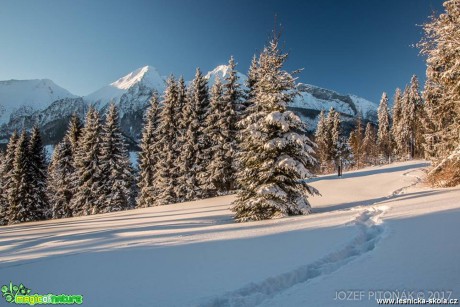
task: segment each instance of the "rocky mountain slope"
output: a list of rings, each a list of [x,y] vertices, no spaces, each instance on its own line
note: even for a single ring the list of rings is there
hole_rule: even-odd
[[[50,144],[56,143],[61,139],[70,116],[75,113],[83,118],[88,106],[93,105],[104,113],[109,103],[113,102],[119,105],[122,129],[133,146],[140,137],[143,115],[148,104],[150,98],[155,91],[162,93],[165,87],[166,77],[162,76],[156,69],[150,66],[146,66],[136,70],[108,85],[84,97],[76,97],[65,90],[56,86],[49,80],[38,80],[39,81],[47,81],[43,84],[39,83],[38,89],[33,86],[12,88],[7,94],[11,97],[16,97],[16,108],[13,112],[8,107],[10,119],[0,126],[0,142],[5,143],[13,130],[31,129],[34,124],[38,124],[43,130],[45,143]],[[374,103],[354,95],[343,95],[333,91],[306,84],[299,84],[300,95],[290,107],[294,111],[306,122],[309,130],[313,131],[316,126],[318,114],[323,110],[328,110],[332,107],[341,113],[346,125],[350,126],[354,118],[361,113],[364,118],[370,121],[376,121],[376,111],[378,106]],[[221,65],[206,74],[211,86],[217,76],[222,79],[227,75],[228,67],[225,65]],[[238,72],[241,84],[245,82],[246,76]],[[15,81],[20,82],[35,84],[37,80]],[[2,94],[2,84],[9,81],[0,82],[0,99]],[[46,96],[43,92],[49,93]]]

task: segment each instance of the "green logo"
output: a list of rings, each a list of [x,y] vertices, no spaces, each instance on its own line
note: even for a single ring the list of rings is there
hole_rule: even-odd
[[[18,285],[20,286],[13,285],[11,281],[9,285],[5,285],[1,287],[2,296],[8,303],[33,305],[38,304],[82,304],[83,300],[83,295],[73,295],[59,294],[61,295],[49,294],[44,295],[38,294],[31,294],[31,289],[26,288],[23,284]]]

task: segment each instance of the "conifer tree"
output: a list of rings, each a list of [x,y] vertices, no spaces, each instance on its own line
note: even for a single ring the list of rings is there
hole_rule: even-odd
[[[76,192],[71,202],[73,216],[97,214],[103,210],[102,204],[98,202],[100,196],[103,192],[102,185],[101,158],[101,128],[100,117],[98,111],[91,107],[87,113],[85,121],[85,126],[82,130],[80,138],[78,142],[78,147],[75,158],[76,176]]]
[[[392,138],[394,143],[394,150],[399,157],[402,153],[405,147],[402,132],[403,119],[402,121],[403,96],[400,89],[397,88],[394,96],[393,107],[393,123],[391,129]]]
[[[200,194],[200,189],[197,177],[197,166],[198,140],[200,124],[197,107],[192,98],[192,89],[189,87],[182,114],[182,120],[183,122],[181,126],[185,128],[181,139],[181,151],[178,163],[178,173],[179,175],[176,180],[177,183],[175,193],[179,201],[187,201],[196,199]]]
[[[77,150],[78,146],[78,142],[82,132],[83,125],[78,115],[74,114],[73,114],[71,118],[67,129],[66,136],[67,140],[70,144],[71,148],[72,156],[74,156]]]
[[[295,80],[291,74],[282,69],[283,65],[287,58],[287,54],[283,54],[278,47],[279,39],[275,36],[264,49],[259,58],[258,79],[255,85],[255,91],[254,104],[249,107],[248,117],[243,120],[245,128],[243,132],[244,137],[241,144],[242,152],[239,158],[241,168],[238,177],[241,189],[238,194],[232,209],[235,213],[235,219],[239,222],[268,219],[281,215],[287,215],[306,214],[310,212],[310,206],[307,199],[308,195],[318,194],[317,190],[308,185],[304,179],[311,177],[309,169],[316,162],[312,156],[313,150],[313,143],[303,134],[298,133],[304,131],[304,127],[299,117],[292,112],[287,110],[287,106],[298,93],[296,87]]]
[[[100,208],[99,212],[109,212],[125,210],[133,206],[133,194],[131,189],[134,179],[132,173],[132,169],[126,144],[119,125],[119,114],[117,108],[113,102],[109,107],[105,123],[102,128],[101,147],[101,177],[102,193],[99,199]]]
[[[234,137],[232,134],[232,125],[231,118],[234,114],[231,101],[225,100],[222,84],[218,76],[211,90],[210,109],[207,121],[205,132],[210,139],[211,145],[208,149],[209,152],[210,162],[207,166],[205,175],[209,180],[208,185],[204,188],[208,190],[210,195],[223,194],[231,189],[233,182],[233,163],[232,163],[234,151],[233,145]]]
[[[52,218],[63,218],[72,216],[72,210],[70,205],[73,194],[72,177],[75,169],[73,164],[72,147],[71,143],[66,135],[61,142],[56,145],[48,170],[48,182],[47,186]]]
[[[6,151],[2,160],[2,164],[0,176],[1,177],[0,196],[0,225],[4,225],[8,224],[8,218],[9,200],[12,192],[13,166],[17,144],[19,137],[16,131],[14,131],[11,136],[8,143]]]
[[[338,166],[344,152],[344,148],[342,136],[341,122],[339,113],[333,109],[330,110],[329,115],[328,121],[329,121],[331,141],[330,140],[331,148],[330,155],[336,166]]]
[[[46,160],[46,155],[39,128],[35,126],[32,130],[29,147],[30,160],[31,164],[31,177],[30,188],[37,210],[41,211],[41,217],[46,218],[51,217],[51,212],[47,192],[47,172],[48,164]]]
[[[315,141],[317,145],[317,149],[316,150],[318,159],[321,166],[324,166],[329,159],[328,150],[328,141],[330,132],[325,114],[323,109],[321,110],[317,126],[315,133]]]
[[[378,110],[378,140],[379,152],[386,157],[389,162],[391,162],[392,144],[391,136],[390,119],[387,94],[384,92],[382,96]]]
[[[158,94],[155,92],[152,96],[149,102],[149,107],[146,114],[145,119],[140,146],[141,150],[140,150],[138,159],[139,171],[139,177],[138,182],[139,194],[137,200],[137,207],[139,208],[153,206],[158,196],[158,192],[155,187],[156,179],[155,174],[158,161],[158,153],[156,150],[157,137],[156,133],[158,125],[159,115],[159,109]]]
[[[377,136],[374,128],[370,122],[368,122],[365,130],[364,137],[362,145],[362,150],[364,158],[367,164],[368,163],[373,164],[377,155]]]
[[[427,113],[430,117],[432,127],[427,132],[427,138],[431,140],[432,152],[435,158],[435,165],[428,175],[437,184],[445,186],[454,186],[460,184],[460,77],[459,73],[460,69],[460,25],[460,4],[458,0],[448,0],[443,3],[445,11],[438,16],[432,16],[431,20],[424,26],[424,37],[420,44],[422,54],[427,55],[427,69],[426,74],[427,78],[424,96],[427,101]]]
[[[33,178],[32,161],[30,153],[30,140],[28,134],[24,131],[23,131],[17,142],[13,164],[12,180],[8,197],[9,205],[7,214],[9,224],[40,220],[44,218],[42,208],[37,206],[36,201],[32,187]]]
[[[238,151],[238,134],[239,130],[237,123],[241,117],[241,110],[245,108],[243,99],[244,94],[241,89],[234,59],[231,56],[228,66],[229,67],[223,88],[223,113],[222,128],[228,130],[225,148],[224,148],[227,153],[227,165],[225,166],[227,179],[220,181],[223,182],[227,182],[225,190],[229,191],[236,188],[235,175],[238,166],[235,158]]]
[[[364,134],[362,122],[362,118],[361,114],[358,114],[356,121],[355,129],[350,133],[349,141],[349,145],[351,149],[353,154],[353,158],[357,167],[358,168],[359,168],[363,165],[361,165],[363,158],[363,142]]]
[[[176,80],[172,76],[167,79],[167,86],[165,90],[161,108],[159,124],[157,130],[158,140],[155,144],[156,150],[159,154],[159,162],[157,163],[156,176],[156,187],[159,193],[155,205],[164,205],[176,202],[176,198],[174,190],[176,178],[174,170],[175,166],[174,149],[174,144],[177,136],[176,135],[175,116],[174,111],[178,98],[178,88]]]

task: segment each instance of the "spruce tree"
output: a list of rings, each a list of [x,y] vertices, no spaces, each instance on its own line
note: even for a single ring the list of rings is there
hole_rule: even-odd
[[[55,147],[51,161],[48,170],[48,182],[47,186],[52,218],[64,218],[72,216],[72,210],[70,205],[74,189],[72,184],[72,180],[75,169],[74,166],[72,152],[72,146],[70,140],[65,136],[63,140]]]
[[[174,170],[175,169],[174,144],[177,137],[176,132],[177,132],[175,122],[176,120],[174,111],[178,98],[178,88],[176,80],[172,76],[167,79],[167,84],[162,102],[162,106],[159,117],[159,124],[157,130],[158,140],[155,144],[156,150],[159,154],[159,161],[157,164],[156,175],[156,187],[158,191],[158,197],[155,203],[157,205],[164,205],[176,202],[176,198],[174,190],[176,178]]]
[[[101,156],[101,128],[100,117],[98,111],[91,107],[87,113],[85,121],[85,126],[82,130],[82,133],[78,142],[78,148],[75,156],[76,178],[76,192],[71,202],[72,211],[74,216],[97,214],[103,210],[103,204],[98,201],[103,192],[102,185]]]
[[[100,212],[109,212],[125,210],[133,206],[133,194],[131,189],[134,179],[132,173],[132,169],[126,144],[119,125],[119,115],[118,110],[115,104],[111,103],[108,112],[105,123],[102,129],[101,146],[101,170],[102,192],[98,202],[101,206]]]
[[[340,114],[336,111],[333,108],[329,114],[329,121],[331,140],[331,157],[337,167],[340,163],[344,152],[344,145],[342,133]]]
[[[374,164],[376,156],[377,156],[377,136],[374,128],[370,122],[368,122],[365,130],[364,137],[362,145],[362,151],[365,162],[369,164]]]
[[[378,140],[379,152],[386,157],[389,162],[391,162],[392,144],[391,136],[390,119],[387,94],[384,92],[381,99],[378,110]]]
[[[41,217],[46,218],[51,218],[51,212],[47,192],[47,172],[48,164],[46,160],[46,155],[39,128],[35,126],[32,130],[29,147],[30,160],[31,164],[31,176],[32,180],[30,186],[31,191],[37,210],[41,211]]]
[[[9,187],[8,196],[9,205],[7,213],[9,224],[40,220],[44,218],[42,208],[37,206],[33,188],[32,187],[33,178],[32,161],[30,151],[30,140],[28,134],[24,131],[23,131],[17,142],[13,164],[11,187]]]
[[[155,92],[152,96],[149,102],[149,107],[146,113],[140,146],[141,150],[140,150],[138,159],[139,171],[138,185],[139,193],[137,200],[137,207],[139,208],[153,206],[158,196],[158,192],[155,187],[156,179],[155,174],[158,161],[158,153],[155,146],[157,140],[157,136],[156,134],[158,125],[159,109],[158,94]]]
[[[233,160],[234,150],[233,146],[234,138],[232,134],[232,127],[231,118],[234,114],[231,102],[224,100],[223,87],[219,78],[217,77],[211,90],[210,109],[207,121],[205,132],[210,139],[211,145],[207,150],[210,161],[207,166],[205,175],[208,180],[207,186],[204,188],[209,191],[209,196],[221,195],[227,192],[231,189],[234,180],[233,173]]]
[[[303,133],[305,129],[299,117],[287,109],[288,104],[292,102],[294,97],[298,94],[294,78],[282,68],[287,56],[281,52],[278,46],[279,40],[275,36],[264,49],[259,58],[258,79],[255,85],[255,91],[254,104],[249,107],[248,117],[243,120],[245,128],[241,145],[242,152],[239,158],[240,171],[238,177],[241,189],[238,194],[232,209],[235,213],[235,219],[239,222],[268,219],[281,215],[309,214],[310,210],[310,205],[307,199],[308,195],[318,194],[317,190],[308,185],[304,180],[312,176],[309,169],[316,162],[312,156],[313,150],[313,143]]]
[[[427,57],[426,83],[424,94],[427,108],[426,113],[430,118],[430,124],[429,129],[426,133],[426,137],[430,142],[430,150],[435,159],[433,169],[429,172],[429,177],[436,185],[453,186],[460,184],[460,77],[458,73],[460,69],[460,24],[460,4],[458,0],[448,0],[443,3],[445,11],[438,16],[433,15],[430,21],[424,25],[424,37],[419,45],[422,53]]]
[[[83,125],[78,115],[74,114],[73,114],[71,118],[67,129],[66,136],[67,140],[70,144],[71,148],[72,156],[74,156],[77,150],[78,146],[78,142],[82,132]]]
[[[394,150],[397,155],[401,156],[403,151],[405,148],[404,141],[402,133],[402,128],[403,122],[402,118],[403,114],[402,115],[403,101],[403,96],[400,89],[397,88],[394,96],[393,105],[393,123],[391,129],[392,138],[394,143]]]
[[[316,150],[319,163],[323,168],[329,159],[328,152],[328,145],[329,133],[330,133],[327,121],[324,111],[325,110],[321,110],[320,114],[319,114],[317,127],[315,133],[315,141],[317,145],[317,149]]]
[[[349,145],[351,149],[353,154],[353,158],[357,168],[360,168],[363,161],[363,142],[364,134],[362,122],[362,115],[358,113],[358,117],[356,119],[355,129],[350,133],[349,140]]]
[[[236,64],[233,57],[231,57],[228,66],[228,74],[225,79],[225,82],[223,86],[223,114],[222,129],[227,129],[228,131],[225,148],[227,159],[227,163],[225,167],[226,179],[220,182],[227,182],[223,186],[225,191],[229,191],[236,188],[235,175],[238,166],[235,158],[238,151],[238,136],[239,130],[237,123],[241,117],[242,110],[246,108],[244,104],[244,94],[241,89],[241,87],[236,69]]]
[[[10,193],[12,193],[13,166],[17,144],[19,137],[16,131],[14,131],[11,136],[8,143],[4,157],[2,160],[2,165],[0,175],[1,180],[0,193],[0,225],[4,225],[8,224],[8,218],[9,200],[11,196]]]

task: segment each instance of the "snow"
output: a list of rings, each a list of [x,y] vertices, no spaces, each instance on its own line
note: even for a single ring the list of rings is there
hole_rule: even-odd
[[[0,81],[0,124],[6,123],[10,120],[10,115],[15,112],[20,112],[30,114],[34,111],[44,109],[58,99],[78,97],[61,87],[57,85],[52,81],[47,79],[36,79],[34,80],[16,80]]]
[[[345,173],[342,180],[333,175],[314,178],[309,181],[324,196],[310,198],[313,214],[266,221],[243,223],[232,223],[229,207],[234,195],[192,202],[99,215],[14,225],[0,228],[0,270],[4,283],[10,280],[21,283],[39,293],[77,293],[83,295],[85,306],[251,306],[258,304],[265,306],[364,306],[375,305],[369,291],[438,290],[453,291],[452,298],[460,298],[460,274],[458,234],[460,227],[460,188],[434,190],[423,186],[421,179],[424,175],[423,169],[428,165],[425,161],[411,161]],[[361,290],[366,294],[360,301],[335,301],[336,291]]]
[[[204,78],[208,79],[209,85],[210,86],[214,85],[215,79],[216,77],[220,77],[218,78],[223,82],[226,77],[228,77],[228,74],[230,69],[229,65],[219,65],[211,71],[208,71]],[[247,76],[239,72],[237,72],[238,79],[238,83],[244,88],[245,83],[247,79]]]

